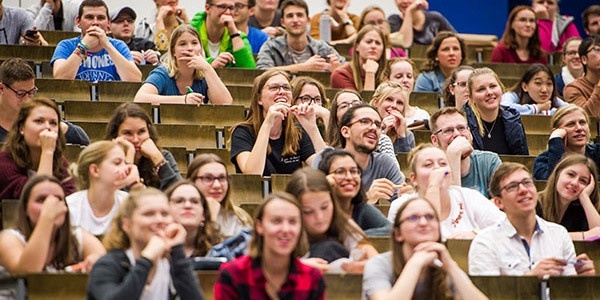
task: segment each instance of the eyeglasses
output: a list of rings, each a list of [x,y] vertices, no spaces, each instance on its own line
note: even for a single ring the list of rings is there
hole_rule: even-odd
[[[534,18],[520,18],[515,21],[517,21],[521,23],[534,23],[534,24],[536,23],[536,19]]]
[[[193,181],[197,181],[199,178],[203,184],[208,185],[212,184],[216,181],[218,180],[221,185],[222,185],[228,182],[229,178],[229,176],[225,175],[215,176],[210,175],[206,175],[202,176],[196,176]]]
[[[573,56],[578,55],[578,51],[574,50],[570,51],[565,52],[565,55],[568,56]]]
[[[600,46],[595,46],[586,51],[586,55],[587,54],[591,52],[593,52],[600,53]]]
[[[455,130],[459,132],[459,133],[463,133],[465,132],[470,128],[466,125],[458,125],[456,126],[451,126],[443,128],[438,129],[434,134],[438,135],[437,134],[441,133],[448,136],[453,134],[455,131]]]
[[[375,120],[368,118],[365,117],[354,121],[348,124],[348,126],[351,126],[357,123],[359,123],[361,126],[368,127],[372,126],[374,123],[377,128],[381,128],[382,122],[378,120]]]
[[[279,91],[282,90],[285,92],[290,92],[291,90],[291,86],[288,84],[284,84],[280,85],[276,84],[270,84],[272,85],[267,85],[266,87],[269,91],[274,93]]]
[[[216,7],[220,10],[225,11],[227,10],[234,11],[247,7],[250,5],[239,3],[235,3],[234,5],[218,4],[209,4],[209,5]]]
[[[368,25],[381,25],[388,22],[386,21],[388,20],[382,19],[377,19],[379,20],[375,20],[367,22],[365,23]]]
[[[188,198],[181,197],[173,199],[170,201],[176,205],[183,205],[187,202],[188,202],[192,205],[199,205],[201,202],[200,198]]]
[[[348,173],[353,177],[357,177],[361,176],[361,171],[359,168],[353,167],[355,168],[344,169],[346,168],[339,168],[329,173],[329,174],[333,174],[333,176],[339,179],[344,178],[345,178]]]
[[[20,99],[24,98],[25,96],[32,97],[38,92],[38,88],[36,87],[32,88],[32,89],[27,91],[21,90],[16,90],[9,85],[7,84],[3,84],[16,94],[16,96]]]
[[[302,103],[315,104],[322,104],[322,100],[320,96],[312,97],[308,95],[302,95],[297,98],[298,101],[299,99]]]
[[[527,178],[519,182],[511,182],[501,188],[501,190],[505,190],[509,193],[516,191],[519,186],[519,185],[523,185],[524,188],[530,188],[534,186],[534,182],[529,178]]]
[[[462,81],[458,82],[458,81],[452,84],[455,88],[456,87],[466,88],[467,84],[467,82],[466,81]]]
[[[344,110],[358,105],[362,103],[362,101],[358,100],[354,100],[356,101],[342,103],[338,105],[337,110],[338,111]]]
[[[420,215],[414,214],[399,220],[399,224],[401,224],[405,222],[413,223],[414,224],[420,222],[423,218],[425,219],[427,223],[431,222],[435,220],[435,216],[433,214],[427,213],[429,214]]]

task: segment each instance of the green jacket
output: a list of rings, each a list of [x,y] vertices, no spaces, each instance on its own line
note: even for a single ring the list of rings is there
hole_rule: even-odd
[[[233,47],[227,27],[225,30],[221,40],[219,52],[230,52],[234,57],[234,63],[227,64],[227,67],[255,68],[256,64],[252,53],[252,49],[245,33],[241,32],[241,37],[244,43],[244,47],[236,51],[233,51]],[[208,44],[208,39],[206,25],[206,12],[198,12],[192,19],[190,23],[199,33],[204,50],[207,56],[207,60],[210,64],[214,59],[209,56],[210,50]]]

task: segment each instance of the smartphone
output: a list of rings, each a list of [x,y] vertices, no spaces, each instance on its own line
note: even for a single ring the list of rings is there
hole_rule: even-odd
[[[328,64],[330,61],[330,57],[326,55],[321,55],[321,56]]]
[[[36,30],[27,30],[25,34],[26,37],[35,38],[35,35],[39,32]]]

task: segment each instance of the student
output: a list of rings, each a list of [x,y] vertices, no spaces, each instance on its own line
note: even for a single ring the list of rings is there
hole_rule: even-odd
[[[473,138],[473,148],[480,150],[485,150],[494,152],[498,154],[521,155],[529,155],[529,150],[527,144],[524,127],[521,121],[520,114],[514,109],[506,107],[501,107],[500,103],[501,97],[504,91],[504,87],[497,75],[494,71],[488,68],[478,68],[473,71],[468,80],[469,97],[469,101],[463,106]]]
[[[66,197],[66,201],[70,209],[71,225],[81,227],[96,236],[101,236],[106,233],[113,217],[117,214],[120,203],[127,197],[128,193],[121,190],[138,184],[140,180],[137,166],[133,164],[127,164],[125,153],[127,149],[124,142],[104,141],[96,141],[82,150],[77,161],[77,176],[80,190]]]
[[[78,31],[78,28],[75,23],[78,11],[78,7],[82,0],[40,0],[38,1],[34,1],[32,5],[27,8],[27,12],[34,18],[33,24],[38,30],[59,31]]]
[[[253,54],[257,54],[262,46],[269,38],[269,37],[266,33],[255,27],[249,25],[249,20],[254,14],[256,10],[256,0],[238,0],[235,4],[235,14],[233,15],[236,26],[239,30],[247,34],[247,38],[251,46]]]
[[[364,26],[369,25],[377,26],[384,34],[386,38],[388,47],[385,50],[387,60],[394,58],[401,57],[406,57],[407,55],[403,48],[397,47],[393,47],[391,43],[390,36],[390,27],[389,23],[386,19],[386,14],[384,10],[380,7],[375,5],[371,5],[363,9],[359,18],[358,28],[359,32]]]
[[[555,79],[551,70],[547,65],[539,64],[531,64],[522,76],[520,81],[508,92],[504,93],[500,105],[513,108],[518,111],[521,115],[551,115],[555,113],[557,109],[568,104],[557,97],[555,85]]]
[[[158,65],[161,53],[157,51],[156,46],[153,41],[143,38],[134,36],[135,28],[135,22],[137,15],[131,7],[125,6],[112,11],[110,14],[110,33],[112,37],[123,41],[127,44],[136,65]]]
[[[590,143],[591,135],[590,137],[589,119],[583,108],[573,104],[569,104],[561,108],[552,116],[551,123],[553,129],[549,137],[547,150],[536,157],[534,161],[533,172],[533,178],[537,180],[547,180],[557,164],[564,156],[576,153],[587,156],[593,160],[596,164],[600,163],[600,146],[596,143]]]
[[[332,45],[339,44],[348,44],[352,42],[356,36],[356,34],[359,30],[358,23],[359,25],[359,16],[352,13],[348,12],[348,8],[350,5],[350,0],[327,0],[326,4],[330,7],[325,9],[325,11],[313,15],[310,21],[310,36],[315,39],[321,39],[320,34],[320,19],[323,14],[327,14],[331,20],[330,23],[331,41],[327,41]]]
[[[352,60],[331,73],[331,88],[352,89],[359,92],[366,91],[373,91],[378,86],[382,71],[386,62],[385,51],[387,47],[387,42],[383,33],[378,27],[372,25],[368,25],[362,28],[358,33],[353,47]]]
[[[66,196],[76,191],[75,182],[68,171],[68,162],[63,155],[65,144],[64,132],[59,129],[60,119],[60,113],[55,103],[48,98],[34,98],[22,103],[18,115],[6,140],[3,149],[0,153],[0,199],[18,199],[26,182],[32,174],[53,176],[59,179]]]
[[[185,6],[179,4],[179,0],[155,0],[156,6],[157,7],[154,27],[156,33],[153,40],[157,46],[157,50],[163,51],[167,50],[170,43],[170,39],[174,30],[179,26],[190,23],[190,21]]]
[[[564,87],[572,82],[576,79],[584,76],[584,69],[579,54],[578,49],[583,40],[578,37],[574,37],[567,40],[564,44],[562,56],[562,61],[563,65],[559,72],[554,75],[555,79],[555,86],[558,96],[562,98]]]
[[[473,67],[465,65],[461,65],[452,71],[451,75],[447,78],[444,84],[442,95],[443,100],[446,107],[452,106],[457,108],[462,109],[465,104],[469,101],[468,79],[474,69]]]
[[[329,123],[327,127],[326,138],[328,145],[334,148],[340,148],[342,144],[341,140],[344,139],[341,135],[339,128],[340,128],[340,122],[345,112],[352,107],[361,104],[363,101],[361,96],[356,90],[344,89],[337,92],[331,101]]]
[[[466,47],[463,39],[459,37],[457,33],[446,31],[438,33],[431,44],[428,48],[426,54],[427,59],[423,64],[421,70],[421,74],[417,77],[414,90],[422,92],[435,92],[441,95],[443,84],[455,68],[466,63]]]
[[[50,175],[38,175],[31,178],[24,187],[17,208],[18,217],[16,227],[12,229],[5,229],[0,235],[0,265],[12,275],[16,276],[45,271],[52,271],[63,270],[68,266],[82,262],[84,273],[90,270],[98,258],[106,253],[101,243],[93,236],[81,228],[71,227],[69,220],[69,210],[64,200],[65,195],[60,181]]]
[[[451,172],[446,155],[442,150],[430,144],[420,144],[411,151],[408,157],[411,171],[410,180],[416,188],[416,192],[412,194],[405,194],[393,202],[389,210],[388,218],[390,221],[395,220],[398,209],[402,204],[410,199],[418,196],[430,201],[441,221],[441,236],[443,240],[455,238],[460,239],[472,239],[477,231],[492,225],[503,218],[504,214],[490,201],[480,193],[474,190],[453,185]]]
[[[329,103],[323,84],[309,76],[297,76],[289,82],[292,86],[292,97],[294,105],[299,105],[303,103],[313,106],[317,119],[317,123],[321,134],[324,138],[330,118]]]
[[[135,164],[139,171],[141,182],[148,186],[165,190],[172,184],[182,179],[178,169],[177,164],[172,154],[167,150],[161,149],[157,143],[158,135],[149,115],[141,107],[134,103],[123,103],[114,111],[107,125],[105,140],[117,139],[127,145],[126,158],[126,164]]]
[[[442,243],[440,221],[437,212],[429,201],[423,198],[416,198],[406,202],[399,208],[395,218],[391,238],[392,242],[391,251],[378,255],[367,262],[363,276],[363,299],[396,299],[400,298],[411,299],[442,299],[449,298],[472,299],[487,299],[485,295],[474,285],[450,255],[449,251]]]
[[[526,64],[536,63],[547,64],[546,54],[541,49],[535,13],[531,7],[520,5],[513,8],[509,15],[504,32],[500,41],[494,49],[492,53],[491,62],[512,63],[528,63]]]
[[[305,167],[294,172],[287,184],[286,191],[295,197],[302,210],[302,216],[309,243],[309,258],[303,261],[325,271],[330,270],[329,263],[341,258],[351,258],[341,265],[341,269],[346,272],[362,274],[364,266],[368,259],[377,254],[377,250],[369,243],[364,232],[360,228],[340,206],[341,202],[337,200],[333,193],[332,188],[325,174],[321,171]]]
[[[413,43],[425,45],[431,44],[437,34],[441,31],[447,31],[456,32],[448,20],[441,14],[435,11],[428,11],[429,7],[428,1],[422,0],[408,0],[406,1],[396,1],[399,12],[399,14],[391,14],[388,18],[392,34],[391,36],[393,41],[405,48],[409,48]]]
[[[532,0],[532,8],[536,15],[539,35],[542,50],[548,53],[554,53],[562,51],[567,40],[573,37],[581,37],[574,22],[574,17],[564,15],[560,15],[558,4],[559,0]]]
[[[185,256],[183,245],[186,239],[186,232],[182,224],[174,223],[169,210],[169,205],[167,197],[157,189],[149,188],[131,192],[126,200],[121,204],[119,212],[113,221],[109,231],[103,240],[105,247],[110,251],[97,261],[88,278],[87,293],[87,299],[169,299],[176,295],[182,299],[203,299],[196,277],[192,272],[189,261]]]
[[[600,34],[586,38],[580,45],[578,51],[584,70],[584,75],[576,79],[565,87],[563,91],[565,101],[583,107],[588,115],[592,117],[600,117]]]
[[[302,263],[298,257],[307,251],[306,239],[300,206],[293,196],[286,193],[278,192],[268,196],[259,207],[255,217],[255,224],[252,238],[249,248],[249,255],[242,256],[221,266],[214,289],[214,299],[288,299],[292,298],[305,299],[325,299],[325,282],[320,271]]]
[[[58,79],[77,79],[86,80],[91,82],[119,80],[139,82],[141,78],[141,72],[135,64],[127,46],[123,41],[107,37],[110,22],[108,14],[108,8],[103,0],[85,0],[81,3],[76,23],[82,30],[81,36],[61,41],[57,46],[50,63],[53,69],[53,78]]]
[[[253,226],[253,218],[244,210],[238,206],[230,196],[230,184],[231,178],[225,164],[220,157],[212,153],[197,155],[188,167],[187,179],[192,181],[206,199],[210,210],[211,219],[219,225],[220,231],[224,237],[228,237],[237,235],[245,228]]]
[[[506,213],[506,217],[495,225],[480,231],[471,243],[468,256],[469,268],[469,275],[482,276],[495,276],[502,275],[521,276],[525,275],[538,277],[568,275],[595,275],[594,262],[585,254],[576,255],[573,243],[565,228],[560,225],[546,221],[536,216],[535,209],[537,202],[537,193],[535,185],[527,168],[521,164],[510,162],[504,162],[496,171],[490,183],[490,192],[493,196],[494,202]]]
[[[248,174],[260,174],[267,176],[274,174],[289,174],[302,167],[302,162],[312,163],[315,152],[321,150],[325,145],[317,126],[314,108],[307,104],[292,106],[290,78],[287,73],[277,70],[268,70],[255,79],[252,93],[253,97],[249,115],[246,121],[235,126],[232,133],[231,161],[235,165],[237,172]],[[297,120],[300,126],[295,125]]]
[[[231,104],[233,100],[229,91],[211,65],[207,62],[202,54],[202,48],[199,35],[195,29],[188,25],[181,25],[174,30],[170,41],[170,45],[168,49],[166,66],[161,65],[151,71],[147,79],[135,95],[134,102],[147,102],[157,105],[161,103],[174,103],[196,105],[208,103],[215,104]]]
[[[600,235],[600,208],[598,191],[596,186],[598,175],[598,170],[596,165],[591,159],[579,154],[573,154],[566,157],[560,161],[548,179],[545,189],[538,195],[541,205],[538,205],[538,215],[548,221],[557,223],[565,227],[573,240],[584,240],[588,238]]]
[[[582,12],[581,16],[584,30],[587,35],[591,36],[596,35],[600,35],[600,5],[590,5]]]
[[[212,215],[205,197],[201,194],[199,189],[190,181],[181,181],[171,186],[165,193],[169,201],[170,211],[174,221],[179,224],[183,225],[187,235],[184,244],[184,252],[186,257],[205,256],[212,246],[222,242],[222,237],[218,226],[212,219]]]
[[[280,0],[256,0],[256,8],[253,15],[250,16],[248,24],[254,27],[259,29],[265,33],[271,38],[281,35],[286,32],[281,26],[281,20],[282,16],[281,12],[278,8],[281,3]]]

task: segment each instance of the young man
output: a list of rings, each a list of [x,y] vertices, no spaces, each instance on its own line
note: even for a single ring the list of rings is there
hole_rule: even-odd
[[[3,142],[12,128],[13,124],[17,117],[22,103],[30,99],[39,91],[35,85],[35,75],[33,70],[28,63],[19,58],[12,58],[3,62],[0,66],[0,142]],[[82,128],[64,120],[61,124],[61,129],[65,134],[66,142],[72,144],[85,145],[89,145],[89,138]]]
[[[34,25],[39,30],[48,30],[79,31],[76,25],[77,10],[82,1],[82,0],[45,0],[41,1],[37,1],[29,7],[28,6],[27,11],[34,19]]]
[[[156,51],[156,47],[153,42],[143,38],[134,37],[135,27],[135,21],[137,16],[134,10],[129,7],[123,7],[113,11],[110,15],[111,22],[110,25],[110,30],[112,37],[124,41],[127,45],[130,51],[136,65],[147,64],[157,64],[159,61],[160,52]]]
[[[474,189],[488,197],[488,188],[490,180],[495,170],[501,163],[499,156],[495,153],[488,151],[474,150],[472,144],[473,138],[469,129],[464,112],[454,107],[446,107],[435,112],[430,119],[430,124],[432,133],[431,138],[432,143],[446,152],[448,159],[449,166],[452,171],[454,184],[464,187]]]
[[[600,5],[591,5],[584,10],[581,16],[583,24],[584,30],[589,36],[596,35],[600,35]]]
[[[247,38],[246,34],[238,29],[233,18],[232,13],[236,9],[234,0],[207,0],[205,7],[206,11],[197,13],[192,19],[190,23],[199,33],[207,60],[214,68],[232,67],[251,68],[255,68],[256,64],[253,57],[252,50]]]
[[[129,50],[123,41],[107,37],[110,23],[108,16],[108,8],[103,0],[84,0],[79,7],[79,12],[76,21],[82,32],[81,36],[61,41],[57,46],[51,61],[54,78],[59,79],[79,79],[91,81],[107,81],[118,80],[140,82],[141,78],[141,71],[136,67]]]
[[[354,42],[357,33],[360,20],[359,16],[348,12],[348,8],[350,4],[350,0],[326,0],[327,3],[330,7],[325,11],[314,15],[310,20],[310,36],[315,39],[320,39],[320,20],[323,13],[328,13],[332,19],[330,27],[331,29],[331,38],[330,45],[341,44],[350,44]]]
[[[247,34],[247,38],[252,48],[253,54],[257,54],[264,43],[268,40],[269,36],[265,33],[257,28],[248,25],[249,18],[255,11],[256,0],[237,0],[235,3],[235,8],[233,12],[233,17],[237,28],[241,31]]]
[[[404,182],[405,178],[398,166],[390,156],[376,151],[381,132],[381,117],[375,108],[367,104],[359,104],[350,108],[343,116],[340,123],[340,130],[342,137],[342,148],[347,151],[353,154],[355,160],[362,170],[361,178],[362,182],[362,189],[366,192],[369,203],[375,203],[380,199],[387,199],[391,201],[397,198],[396,188]],[[320,152],[313,161],[312,167],[316,169],[321,159]]]
[[[584,71],[585,75],[576,79],[565,87],[563,91],[565,101],[581,106],[585,109],[589,116],[594,117],[600,117],[600,35],[591,36],[582,41],[578,50],[580,58],[584,67]]]
[[[333,72],[341,63],[345,61],[344,57],[340,56],[335,49],[323,41],[313,39],[307,34],[308,14],[308,6],[304,0],[285,0],[282,5],[282,26],[286,28],[287,33],[281,36],[268,40],[263,46],[257,57],[257,68],[262,69],[273,68],[285,70],[293,72],[304,71],[329,71]]]
[[[272,38],[283,34],[284,32],[280,26],[281,20],[281,12],[278,8],[279,4],[279,0],[257,0],[256,8],[253,15],[249,19],[249,25],[259,29],[265,33]]]
[[[33,22],[33,16],[24,9],[19,7],[11,7],[2,5],[4,4],[0,0],[0,44],[10,44],[41,45],[47,45],[46,41],[41,36],[41,34],[37,33],[31,35],[27,34],[28,31],[36,29]]]
[[[513,276],[532,275],[540,277],[566,275],[595,275],[594,262],[585,254],[576,255],[573,243],[567,231],[563,226],[546,221],[536,215],[537,191],[528,169],[524,166],[517,163],[507,162],[502,164],[493,175],[490,185],[490,191],[497,206],[505,212],[506,219],[479,232],[471,243],[468,256],[470,275],[483,276],[509,275]]]

